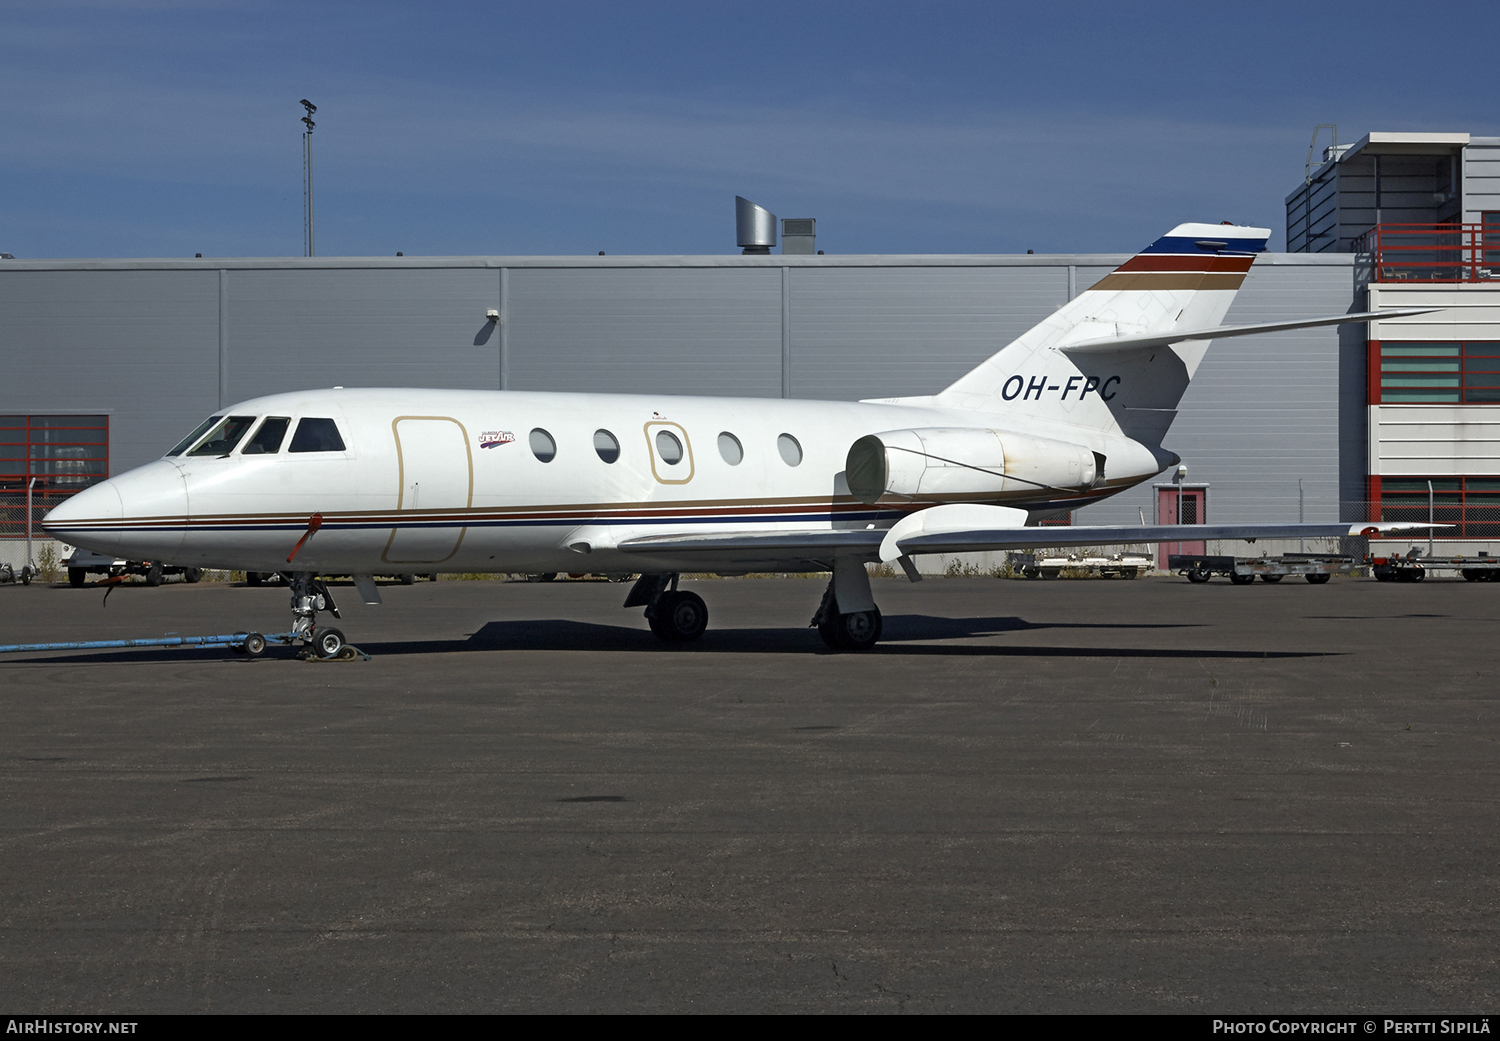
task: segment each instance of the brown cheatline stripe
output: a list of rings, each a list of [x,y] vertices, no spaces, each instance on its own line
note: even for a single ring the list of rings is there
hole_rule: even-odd
[[[1238,290],[1246,276],[1241,273],[1153,272],[1116,273],[1108,275],[1092,287],[1090,291],[1151,290]]]
[[[1206,256],[1182,256],[1151,254],[1144,254],[1135,257],[1118,267],[1115,272],[1145,272],[1160,271],[1183,272],[1245,272],[1250,270],[1254,257]]]

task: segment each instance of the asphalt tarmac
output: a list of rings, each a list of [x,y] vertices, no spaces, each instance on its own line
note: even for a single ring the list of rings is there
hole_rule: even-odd
[[[449,581],[384,587],[385,605],[364,607],[346,586],[342,630],[374,660],[327,664],[190,649],[10,654],[0,661],[0,1011],[28,1014],[210,1012],[1494,1012],[1500,1003],[1498,585],[1465,582],[1191,585],[1180,579],[1019,581],[975,578],[876,581],[887,640],[869,654],[830,654],[807,627],[823,582],[797,579],[689,582],[710,604],[710,631],[696,646],[661,645],[621,603],[628,585]],[[290,620],[285,589],[204,584],[92,589],[0,586],[0,643],[284,629]]]

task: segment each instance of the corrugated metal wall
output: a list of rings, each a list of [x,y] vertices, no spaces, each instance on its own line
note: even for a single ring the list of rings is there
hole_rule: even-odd
[[[499,388],[503,361],[509,388],[731,395],[848,399],[932,393],[943,388],[1125,259],[1096,255],[1068,257],[377,258],[301,260],[4,262],[0,267],[0,327],[10,368],[0,390],[0,412],[104,412],[112,416],[112,469],[117,472],[156,457],[218,405],[281,390],[336,385]],[[1209,518],[1295,519],[1296,478],[1305,480],[1309,520],[1333,516],[1338,498],[1364,497],[1364,357],[1362,329],[1313,330],[1215,343],[1186,396],[1166,445],[1189,461],[1191,483],[1211,483]],[[1232,324],[1356,310],[1351,256],[1280,254],[1259,259],[1226,320]],[[1098,521],[1152,513],[1148,491],[1090,509]],[[504,312],[499,329],[484,317],[490,308]]]
[[[1464,151],[1463,220],[1467,223],[1480,223],[1484,212],[1500,212],[1500,138],[1472,138]]]

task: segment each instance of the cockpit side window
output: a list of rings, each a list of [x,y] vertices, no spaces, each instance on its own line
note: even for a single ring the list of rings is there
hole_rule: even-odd
[[[186,438],[165,455],[170,457],[180,455],[191,446],[204,434],[221,420],[223,416],[211,416],[202,423]]]
[[[220,456],[230,453],[253,425],[257,417],[253,416],[229,416],[222,420],[202,442],[188,453],[189,457]]]
[[[241,455],[264,454],[274,454],[278,452],[283,441],[290,422],[289,417],[274,417],[267,417],[255,434],[241,451]]]
[[[291,453],[328,452],[341,452],[346,450],[335,421],[329,418],[302,418],[299,423],[288,450]]]

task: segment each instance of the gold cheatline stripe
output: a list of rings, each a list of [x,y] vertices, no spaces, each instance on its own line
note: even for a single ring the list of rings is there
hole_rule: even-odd
[[[1092,286],[1091,290],[1238,290],[1245,277],[1245,273],[1176,272],[1134,272],[1124,273],[1116,271]]]

